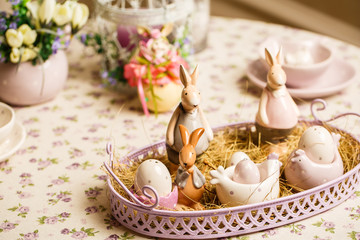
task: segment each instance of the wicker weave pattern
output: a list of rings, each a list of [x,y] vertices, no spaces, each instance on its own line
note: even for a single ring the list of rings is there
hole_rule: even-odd
[[[356,188],[360,182],[360,164],[341,177],[320,186],[286,197],[260,203],[217,210],[195,211],[184,211],[178,212],[153,209],[145,209],[126,199],[117,193],[112,186],[110,180],[107,181],[110,189],[111,205],[113,215],[122,225],[139,233],[153,237],[187,239],[204,239],[234,236],[263,230],[287,224],[304,219],[325,211],[339,204],[344,201],[354,193]],[[156,157],[164,154],[165,146],[164,141],[159,143],[146,147],[120,160],[125,161],[129,159],[141,161],[146,156]],[[252,123],[244,123],[240,124],[235,124],[226,127],[247,128],[252,127]]]

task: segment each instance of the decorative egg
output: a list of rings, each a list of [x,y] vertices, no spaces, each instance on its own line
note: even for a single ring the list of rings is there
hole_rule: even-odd
[[[236,164],[243,160],[246,159],[250,160],[249,156],[246,153],[239,151],[234,153],[233,154],[227,163],[227,167],[238,165]]]
[[[234,171],[233,180],[234,181],[238,183],[248,184],[252,184],[259,183],[260,181],[260,173],[257,166],[256,166],[254,162],[249,159],[244,159],[237,163],[237,164]]]
[[[137,169],[135,177],[134,184],[135,190],[137,194],[141,195],[142,193],[141,189],[146,185],[153,187],[157,192],[160,197],[167,196],[172,190],[172,180],[169,172],[167,168],[163,163],[158,160],[154,159],[150,159],[141,163]],[[152,191],[145,190],[153,197],[155,195],[150,192]]]
[[[172,81],[170,81],[170,82],[163,85],[153,85],[153,87],[154,93],[156,97],[157,111],[160,112],[164,112],[169,111],[179,104],[181,97],[181,93],[183,88],[181,84],[182,83],[176,83]],[[155,106],[151,93],[150,88],[148,85],[144,86],[144,93],[147,100],[147,106],[151,111],[155,111]]]
[[[337,146],[332,136],[328,130],[321,126],[311,126],[304,132],[299,142],[298,148],[304,150],[308,158],[312,161],[316,163],[324,164],[328,164],[334,161]]]

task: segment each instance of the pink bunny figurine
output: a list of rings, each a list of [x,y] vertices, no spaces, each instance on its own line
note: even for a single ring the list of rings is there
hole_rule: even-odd
[[[264,142],[268,141],[273,143],[277,143],[285,139],[296,125],[298,121],[299,111],[297,106],[287,90],[285,85],[286,81],[286,75],[281,65],[282,61],[282,51],[281,47],[275,59],[273,58],[266,48],[265,51],[266,60],[270,68],[267,75],[267,84],[262,93],[260,99],[259,108],[256,117],[256,126],[258,133],[261,133],[261,141]]]
[[[166,142],[168,158],[171,162],[177,165],[179,164],[179,151],[182,149],[183,145],[181,138],[180,132],[175,130],[179,128],[179,124],[183,125],[191,132],[199,128],[205,128],[205,133],[199,140],[195,149],[197,156],[203,153],[208,147],[210,142],[213,138],[213,132],[205,117],[200,105],[201,98],[199,90],[196,87],[196,81],[198,77],[198,65],[194,70],[191,76],[187,72],[181,64],[180,69],[180,77],[181,81],[184,86],[181,96],[181,102],[174,112],[169,122],[166,134]]]

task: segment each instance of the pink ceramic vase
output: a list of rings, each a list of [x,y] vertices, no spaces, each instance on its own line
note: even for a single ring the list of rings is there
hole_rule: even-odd
[[[0,63],[0,100],[13,105],[23,106],[26,105],[32,105],[42,103],[52,99],[62,90],[68,75],[68,63],[66,55],[63,51],[59,51],[57,54],[53,55],[46,61],[42,65],[38,64],[34,66],[31,62],[27,62],[21,63],[17,70],[17,64],[9,63]]]

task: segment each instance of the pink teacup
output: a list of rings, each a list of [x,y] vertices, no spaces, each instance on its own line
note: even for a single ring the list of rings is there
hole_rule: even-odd
[[[282,66],[287,76],[287,86],[295,88],[305,88],[310,86],[316,82],[322,74],[326,71],[333,59],[333,54],[332,50],[323,44],[322,44],[320,40],[308,40],[300,41],[283,39],[274,37],[270,37],[260,44],[259,53],[264,64],[268,69],[268,66],[265,60],[265,48],[267,48],[269,52],[275,56],[281,45],[284,57]]]

